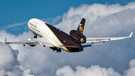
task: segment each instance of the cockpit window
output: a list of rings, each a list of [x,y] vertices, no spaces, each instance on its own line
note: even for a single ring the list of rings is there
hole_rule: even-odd
[[[33,21],[33,24],[37,24],[37,22]]]

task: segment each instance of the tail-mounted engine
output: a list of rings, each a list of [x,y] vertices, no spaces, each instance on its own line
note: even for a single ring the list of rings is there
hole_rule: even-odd
[[[82,34],[78,32],[75,30],[71,30],[70,32],[70,36],[74,38],[74,39],[80,43],[86,43],[86,37]]]

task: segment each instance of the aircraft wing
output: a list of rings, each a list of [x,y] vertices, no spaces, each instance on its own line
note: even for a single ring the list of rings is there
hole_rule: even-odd
[[[129,36],[123,37],[112,37],[100,38],[86,38],[86,43],[93,42],[103,42],[108,41],[119,40],[127,38],[131,38],[133,33],[132,31],[131,34]]]
[[[24,41],[20,41],[12,42],[7,42],[7,38],[5,38],[5,44],[16,44],[29,45],[42,45],[51,46],[49,47],[53,46],[51,43],[47,38],[43,37],[41,38],[29,39]]]

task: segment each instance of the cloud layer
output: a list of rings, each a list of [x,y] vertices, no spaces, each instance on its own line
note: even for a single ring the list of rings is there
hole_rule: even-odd
[[[114,68],[107,68],[101,67],[97,65],[93,65],[95,66],[91,65],[91,67],[85,68],[87,67],[78,66],[75,68],[75,72],[71,67],[67,66],[65,66],[61,68],[58,69],[56,73],[57,75],[58,76],[88,76],[92,75],[93,76],[134,76],[135,74],[135,60],[134,58],[131,62],[130,60],[130,68],[127,70],[125,70],[124,75],[122,75],[117,72],[112,69]]]
[[[119,41],[109,42],[108,42],[104,45],[86,48],[85,48],[83,52],[75,53],[70,53],[63,51],[60,53],[53,52],[49,47],[45,47],[45,48],[41,46],[32,47],[28,46],[24,47],[21,45],[6,45],[1,42],[4,42],[4,38],[7,37],[8,41],[12,41],[25,40],[34,36],[33,35],[30,31],[19,35],[20,36],[16,36],[6,32],[7,31],[0,31],[0,36],[1,34],[0,41],[1,41],[0,46],[1,50],[0,51],[0,75],[3,76],[3,75],[16,76],[20,75],[25,76],[41,76],[48,75],[55,76],[53,75],[62,76],[87,76],[91,75],[96,76],[133,76],[135,71],[135,42],[135,37],[134,33],[132,39],[127,39]],[[89,5],[82,5],[76,8],[70,7],[69,11],[63,15],[62,20],[63,21],[56,25],[55,26],[64,31],[68,33],[73,29],[77,29],[78,25],[81,20],[81,18],[86,18],[86,21],[84,34],[88,37],[97,37],[118,36],[127,36],[129,35],[131,31],[135,32],[135,3],[133,2],[127,5],[123,6],[119,5],[120,4],[108,5],[97,4]],[[54,21],[59,21],[60,18],[57,17]]]

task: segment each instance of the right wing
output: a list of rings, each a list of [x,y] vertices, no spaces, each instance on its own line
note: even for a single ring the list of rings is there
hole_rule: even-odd
[[[86,43],[88,43],[92,42],[92,44],[85,44],[81,46],[85,47],[89,47],[99,45],[101,45],[105,43],[105,41],[108,41],[119,40],[127,38],[131,38],[133,33],[132,31],[131,34],[129,36],[123,37],[112,37],[100,38],[86,38]],[[93,44],[93,42],[102,42],[104,43]]]
[[[52,44],[47,38],[43,37],[41,38],[29,39],[24,41],[20,41],[12,42],[7,42],[7,38],[5,38],[5,44],[16,44],[29,45],[44,45],[52,47],[53,45]]]
[[[127,38],[131,38],[133,33],[132,31],[131,34],[129,36],[123,37],[112,37],[100,38],[86,38],[86,43],[93,42],[103,42],[108,41],[119,40]]]

